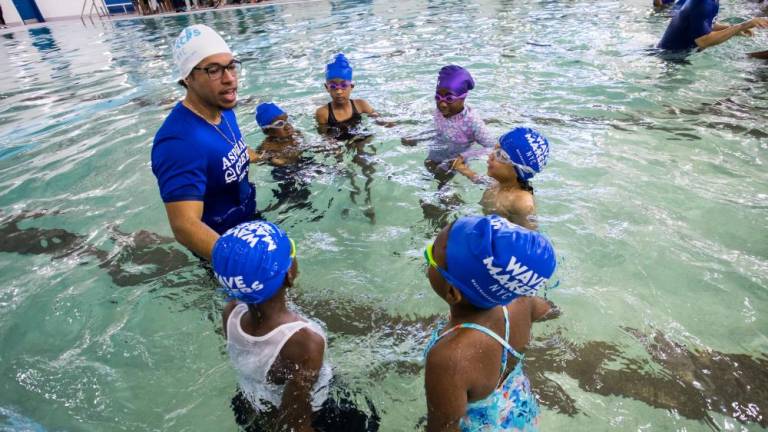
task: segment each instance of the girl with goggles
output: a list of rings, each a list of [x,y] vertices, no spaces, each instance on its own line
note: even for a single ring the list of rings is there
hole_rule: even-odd
[[[474,182],[489,185],[480,202],[486,214],[497,214],[504,217],[510,221],[530,229],[536,229],[534,195],[529,180],[544,167],[547,161],[549,150],[549,143],[544,137],[534,130],[526,128],[516,128],[501,137],[488,158],[487,165],[487,176],[480,175],[471,169],[460,155],[451,167]]]

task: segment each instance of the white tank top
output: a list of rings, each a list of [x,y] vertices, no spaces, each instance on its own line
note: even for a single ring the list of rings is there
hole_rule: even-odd
[[[326,337],[322,329],[316,324],[312,322],[297,321],[279,326],[263,336],[253,336],[244,332],[240,325],[242,317],[248,310],[247,304],[238,303],[228,318],[227,327],[227,349],[232,363],[237,372],[240,388],[256,410],[264,410],[268,408],[263,401],[269,402],[276,407],[280,406],[285,385],[277,385],[267,381],[267,375],[282,348],[292,335],[301,329],[307,327],[320,336],[326,341]],[[319,410],[328,396],[328,386],[332,375],[329,365],[324,361],[317,381],[312,390],[312,398],[311,403],[313,412]]]

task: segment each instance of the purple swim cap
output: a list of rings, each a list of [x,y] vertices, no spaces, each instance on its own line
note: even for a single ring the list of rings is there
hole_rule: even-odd
[[[467,70],[457,65],[449,65],[443,67],[439,72],[436,91],[442,88],[448,89],[454,96],[459,96],[464,94],[473,89],[475,85],[473,78]]]

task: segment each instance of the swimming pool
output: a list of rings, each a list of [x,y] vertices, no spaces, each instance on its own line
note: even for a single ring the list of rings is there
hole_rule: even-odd
[[[768,117],[768,65],[741,55],[768,46],[766,31],[749,40],[739,38],[678,63],[664,60],[648,52],[665,28],[668,13],[653,11],[648,0],[590,2],[477,0],[331,1],[322,0],[166,17],[80,24],[62,23],[0,35],[0,153],[0,430],[235,430],[229,403],[236,385],[220,331],[221,298],[202,268],[169,239],[170,232],[148,163],[152,137],[174,102],[183,94],[172,78],[169,43],[186,24],[206,23],[223,33],[245,65],[240,84],[239,123],[250,146],[263,138],[251,115],[259,99],[279,101],[311,143],[323,146],[314,129],[314,108],[327,101],[321,85],[324,64],[337,50],[347,53],[356,70],[356,93],[400,125],[389,130],[369,125],[376,135],[362,157],[318,151],[304,172],[309,198],[279,203],[270,189],[278,189],[267,166],[251,167],[260,205],[296,239],[301,273],[296,291],[299,307],[327,323],[331,359],[343,380],[367,394],[381,411],[384,431],[412,431],[425,413],[421,359],[427,325],[446,310],[425,281],[422,249],[443,217],[477,212],[482,189],[461,179],[452,183],[461,199],[441,197],[423,167],[425,147],[402,147],[399,138],[429,128],[433,106],[432,91],[439,66],[453,62],[467,66],[478,83],[468,101],[498,134],[519,123],[539,128],[553,143],[549,166],[534,181],[541,229],[550,236],[559,254],[558,285],[547,294],[564,309],[563,318],[537,326],[526,367],[544,406],[543,430],[757,430],[768,426],[768,337],[768,245],[766,241]],[[748,18],[756,13],[753,3],[739,0],[722,4],[720,18]]]

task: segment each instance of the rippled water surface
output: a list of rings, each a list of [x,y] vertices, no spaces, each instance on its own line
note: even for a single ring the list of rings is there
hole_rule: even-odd
[[[559,253],[558,286],[546,294],[565,311],[560,319],[536,326],[526,366],[544,407],[542,430],[760,430],[768,426],[768,240],[767,235],[768,63],[745,58],[744,53],[768,48],[768,32],[734,40],[681,61],[664,60],[650,51],[668,21],[668,12],[654,12],[647,1],[375,1],[298,2],[161,18],[89,23],[62,23],[0,35],[0,406],[0,430],[236,430],[229,403],[236,386],[220,330],[221,297],[198,262],[173,242],[148,159],[153,135],[182,91],[173,81],[169,44],[185,25],[204,22],[223,33],[245,66],[240,86],[239,123],[250,146],[263,138],[251,115],[259,100],[275,100],[285,108],[317,152],[304,172],[308,201],[275,199],[278,187],[268,166],[251,167],[260,206],[297,240],[301,274],[295,293],[297,306],[328,325],[330,358],[343,381],[368,395],[382,413],[384,431],[414,431],[425,410],[420,358],[429,324],[447,308],[427,287],[421,250],[445,218],[477,212],[482,189],[460,178],[453,182],[452,196],[436,195],[436,184],[423,170],[424,147],[401,147],[399,139],[430,127],[436,71],[446,63],[468,66],[478,82],[468,101],[498,134],[519,123],[539,128],[553,143],[549,167],[534,180],[541,229],[550,236]],[[388,129],[368,125],[375,135],[363,154],[319,152],[324,143],[315,133],[313,112],[328,99],[321,87],[324,63],[337,51],[346,52],[355,68],[356,92],[399,126]],[[737,0],[722,3],[720,18],[734,22],[760,13],[755,3]]]

